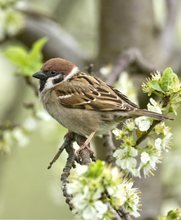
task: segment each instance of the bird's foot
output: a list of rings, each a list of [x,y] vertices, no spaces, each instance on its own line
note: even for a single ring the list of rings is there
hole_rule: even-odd
[[[76,151],[77,157],[77,162],[78,160],[81,164],[82,159],[84,158],[84,159],[88,157],[89,155],[89,157],[92,161],[96,161],[95,160],[94,152],[91,150],[90,146],[90,142],[93,137],[95,133],[95,131],[93,132],[89,135],[87,139],[85,137],[81,136],[78,137],[80,138],[77,142],[79,144],[80,148]],[[82,138],[84,139],[81,140],[81,137]]]
[[[91,150],[90,145],[89,143],[88,145],[84,143],[76,152],[77,156],[77,161],[80,163],[82,163],[83,158],[82,160],[82,158],[86,156],[88,153],[89,155],[89,156],[92,161],[96,161],[96,159],[94,155],[94,152]]]
[[[85,142],[76,152],[77,156],[80,157],[82,151],[86,149],[88,149],[86,150],[90,153],[89,154],[91,158],[94,153],[91,149],[90,146],[90,144],[87,145]]]

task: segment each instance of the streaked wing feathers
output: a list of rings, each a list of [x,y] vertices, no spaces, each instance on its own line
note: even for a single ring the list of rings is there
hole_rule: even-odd
[[[129,111],[133,110],[139,107],[133,103],[125,96],[117,90],[109,86],[101,80],[97,78],[83,73],[79,73],[79,74],[75,76],[68,81],[63,82],[55,87],[55,91],[61,104],[66,107],[71,108],[75,108],[91,110],[104,111],[117,111],[115,110],[124,111]]]

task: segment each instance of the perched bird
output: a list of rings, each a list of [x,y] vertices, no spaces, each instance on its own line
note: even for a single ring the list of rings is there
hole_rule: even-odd
[[[91,140],[94,135],[106,134],[109,131],[114,128],[124,119],[139,116],[148,116],[158,120],[168,119],[166,116],[153,112],[141,109],[118,90],[106,84],[105,82],[98,78],[80,71],[76,65],[67,60],[59,58],[53,58],[45,62],[40,71],[34,74],[33,77],[40,79],[40,87],[39,89],[41,100],[45,108],[53,118],[57,120],[58,122],[71,131],[84,136],[88,138],[80,149],[87,148]]]

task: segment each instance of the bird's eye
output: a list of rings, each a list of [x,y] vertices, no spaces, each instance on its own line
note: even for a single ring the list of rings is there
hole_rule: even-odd
[[[56,75],[56,71],[51,71],[51,73],[50,71],[51,75]]]

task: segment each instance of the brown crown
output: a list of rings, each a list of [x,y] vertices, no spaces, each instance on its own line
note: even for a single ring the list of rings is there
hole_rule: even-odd
[[[62,72],[66,75],[70,73],[71,71],[75,66],[76,65],[67,60],[59,58],[53,58],[51,59],[50,59],[43,64],[42,68],[41,68],[44,73],[51,71]]]

